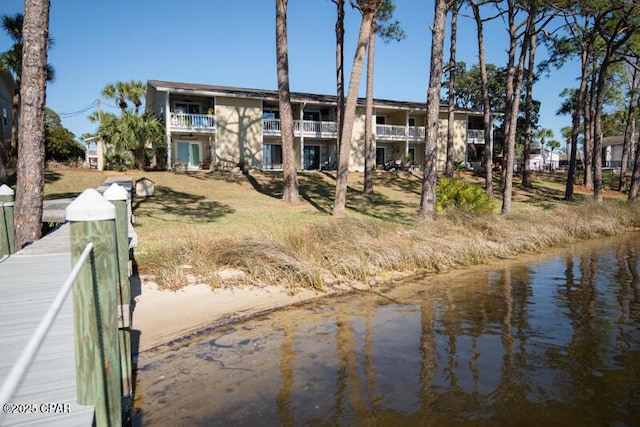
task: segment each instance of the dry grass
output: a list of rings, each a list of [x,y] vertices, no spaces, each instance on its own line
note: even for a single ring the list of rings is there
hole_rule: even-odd
[[[133,201],[139,244],[136,254],[140,272],[154,276],[163,287],[174,289],[196,282],[216,286],[277,283],[293,288],[304,286],[320,289],[336,284],[373,282],[394,272],[407,273],[434,272],[542,250],[578,240],[618,234],[637,226],[640,217],[638,205],[624,202],[624,196],[614,192],[608,193],[605,205],[596,205],[576,187],[580,202],[568,203],[562,201],[564,190],[557,175],[535,177],[534,189],[525,191],[515,187],[513,215],[503,216],[497,214],[473,215],[458,211],[446,212],[435,221],[416,225],[415,220],[420,198],[421,179],[415,176],[378,173],[374,181],[375,195],[362,195],[362,174],[351,174],[346,218],[337,219],[330,216],[335,182],[333,175],[316,172],[300,173],[301,204],[293,207],[282,204],[281,174],[257,172],[247,175],[224,172],[208,173],[128,172],[134,180],[144,176],[155,182],[155,196]],[[73,195],[88,187],[97,187],[107,176],[98,172],[64,170],[48,172],[46,193],[49,198]],[[466,176],[470,180],[479,181],[478,177]]]

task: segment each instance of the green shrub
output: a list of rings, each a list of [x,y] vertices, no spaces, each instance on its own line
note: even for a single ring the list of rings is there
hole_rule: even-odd
[[[494,207],[494,201],[487,196],[483,188],[475,184],[466,182],[461,179],[452,179],[443,177],[438,180],[436,192],[436,207],[439,212],[447,209],[454,208],[464,210],[468,212],[491,212]]]

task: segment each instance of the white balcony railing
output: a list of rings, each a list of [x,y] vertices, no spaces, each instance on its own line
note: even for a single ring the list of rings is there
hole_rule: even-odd
[[[337,122],[324,121],[294,120],[294,136],[324,137],[327,138],[329,137],[337,137]],[[281,131],[280,119],[263,119],[263,134],[268,135],[280,135]]]
[[[404,141],[423,142],[425,137],[425,126],[379,125],[375,125],[375,129],[376,139],[382,141]],[[294,135],[298,137],[302,135],[312,137],[337,137],[337,122],[320,121],[294,120]],[[281,132],[280,119],[263,119],[263,134],[268,135],[279,136]],[[480,129],[467,129],[467,143],[484,144],[484,130]]]
[[[423,126],[410,126],[408,129],[409,135],[409,139],[412,140],[424,141],[425,135],[425,127]]]
[[[391,125],[376,125],[375,131],[376,139],[393,140],[405,140],[407,135],[407,126]]]
[[[170,122],[171,129],[198,130],[215,130],[216,126],[216,119],[215,115],[197,114],[175,113],[171,113]]]
[[[482,129],[467,129],[466,133],[467,135],[467,143],[469,144],[473,143],[474,144],[483,144],[485,143],[484,134],[484,130]]]

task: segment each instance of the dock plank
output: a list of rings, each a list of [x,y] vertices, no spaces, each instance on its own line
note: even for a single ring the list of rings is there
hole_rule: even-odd
[[[5,379],[71,271],[71,263],[68,224],[0,263],[0,379]],[[35,413],[27,414],[0,414],[0,426],[38,426],[53,425],[86,426],[91,425],[94,411],[93,407],[77,405],[76,394],[75,356],[72,295],[69,294],[27,373],[10,403],[34,405]],[[52,413],[50,404],[58,404],[63,413]]]

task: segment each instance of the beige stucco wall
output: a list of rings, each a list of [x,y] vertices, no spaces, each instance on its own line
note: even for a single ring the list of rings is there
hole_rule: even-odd
[[[466,135],[467,119],[465,114],[460,113],[456,113],[454,117],[454,135],[453,156],[454,162],[464,162],[466,154]],[[441,112],[439,116],[438,141],[437,143],[438,155],[438,169],[443,171],[445,167],[446,157],[448,124],[448,116],[446,112]]]
[[[253,167],[261,167],[262,163],[262,101],[255,99],[245,99],[226,97],[216,97],[215,107],[217,124],[216,135],[216,153],[219,161],[223,161],[236,163],[241,161]]]
[[[365,135],[365,112],[364,108],[357,108],[355,118],[352,136],[350,159],[350,171],[364,171],[364,157]]]

